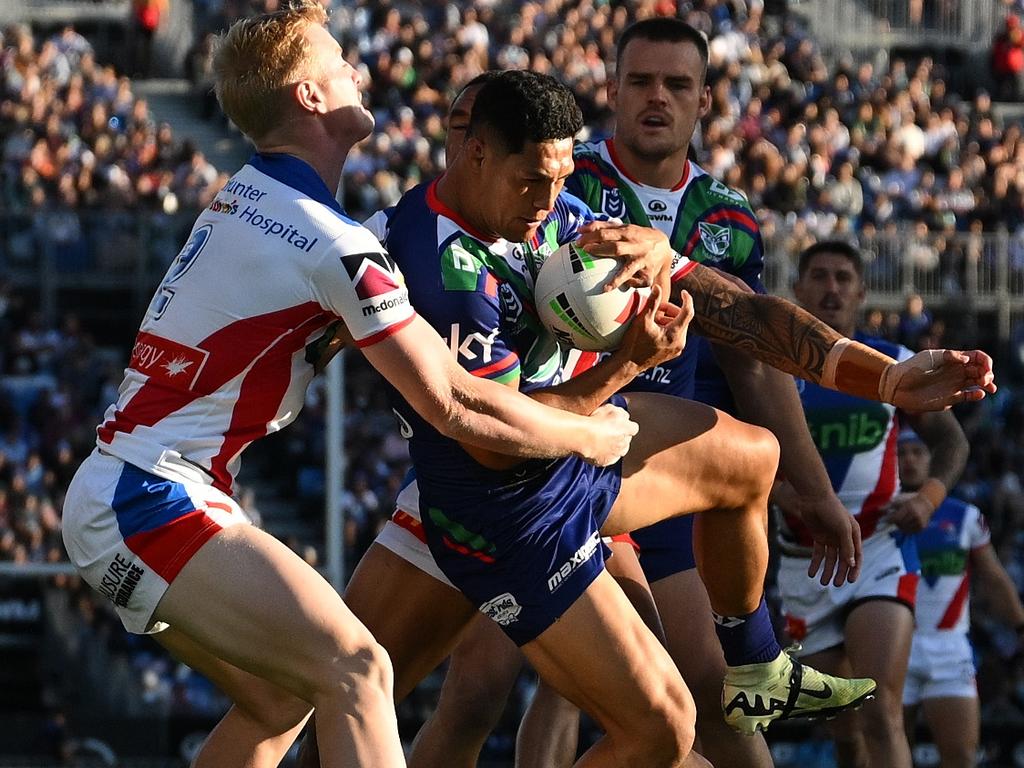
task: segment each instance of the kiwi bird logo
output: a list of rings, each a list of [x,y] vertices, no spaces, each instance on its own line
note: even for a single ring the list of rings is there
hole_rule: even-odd
[[[712,224],[705,222],[699,222],[698,227],[701,241],[706,251],[711,255],[715,257],[720,257],[724,256],[728,253],[731,242],[731,230],[727,227]]]

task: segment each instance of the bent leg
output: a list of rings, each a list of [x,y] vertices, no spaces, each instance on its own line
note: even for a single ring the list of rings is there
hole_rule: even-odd
[[[176,658],[205,676],[232,700],[233,706],[212,731],[191,764],[191,768],[221,768],[226,765],[241,768],[276,768],[289,750],[311,713],[311,705],[268,681],[250,674],[215,657],[172,627],[153,637]]]
[[[972,768],[976,765],[979,739],[980,716],[977,698],[959,697],[926,698],[922,703],[923,711],[931,733],[940,753],[942,768]]]
[[[869,768],[868,755],[859,712],[845,712],[826,724],[836,746],[837,765],[841,768]],[[830,674],[847,676],[851,673],[849,664],[843,646],[836,646],[801,658],[803,662]]]
[[[668,517],[703,511],[694,528],[694,553],[714,611],[725,616],[740,616],[756,611],[760,603],[768,557],[767,530],[767,500],[778,462],[778,443],[771,434],[699,403],[645,393],[628,396],[631,417],[642,426],[623,462],[622,488],[602,533],[621,533],[645,527]]]
[[[847,618],[845,630],[846,654],[854,674],[868,676],[877,681],[876,700],[867,703],[860,714],[870,765],[884,765],[893,768],[911,768],[912,763],[909,746],[904,730],[902,704],[904,681],[907,669],[913,630],[913,615],[906,605],[890,600],[869,600],[854,607]]]
[[[573,764],[578,750],[579,722],[579,709],[562,697],[542,680],[523,717],[517,737],[516,750],[516,768],[567,768]],[[663,644],[664,631],[650,590],[632,542],[613,539],[608,545],[613,555],[606,561],[606,569],[619,585],[644,622]]]
[[[653,582],[650,587],[657,605],[667,640],[668,651],[695,699],[697,711],[696,729],[701,751],[714,765],[756,768],[771,768],[773,761],[764,738],[760,733],[749,736],[737,736],[723,718],[721,708],[722,687],[726,669],[725,660],[715,632],[707,593],[696,569],[691,568]]]
[[[391,666],[386,654],[325,580],[279,541],[252,526],[240,525],[222,530],[201,547],[172,582],[157,607],[154,618],[176,628],[214,656],[277,685],[314,706],[321,728],[324,768],[361,765],[404,766],[392,696]]]
[[[522,665],[522,656],[515,644],[502,633],[498,625],[479,613],[452,654],[436,710],[417,734],[409,761],[410,768],[475,768],[487,738],[500,719],[511,691]]]
[[[640,618],[619,587],[608,573],[602,571],[570,608],[540,636],[523,646],[523,651],[542,679],[565,697],[590,714],[606,733],[576,764],[580,768],[602,768],[606,766],[636,765],[648,768],[676,768],[682,765],[693,744],[695,712],[692,698],[665,649]]]
[[[461,593],[426,573],[379,543],[373,543],[359,562],[348,583],[344,597],[349,608],[387,652],[393,665],[395,680],[395,701],[401,701],[452,652],[460,634],[479,613]],[[316,728],[311,722],[302,741],[298,763],[299,768],[320,768]]]

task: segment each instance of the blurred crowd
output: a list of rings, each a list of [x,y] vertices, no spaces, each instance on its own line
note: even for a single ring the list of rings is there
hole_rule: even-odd
[[[840,235],[855,238],[869,255],[868,280],[877,285],[908,264],[949,294],[966,290],[991,254],[985,237],[1002,230],[1016,245],[1011,268],[1024,273],[1024,134],[1019,124],[1002,125],[985,90],[960,96],[947,87],[947,74],[929,57],[828,61],[793,16],[767,13],[762,0],[563,0],[400,3],[386,0],[335,1],[331,24],[352,62],[362,70],[378,131],[351,153],[344,175],[344,206],[358,219],[395,202],[407,188],[443,170],[444,110],[461,85],[487,68],[524,67],[558,75],[575,89],[592,137],[608,135],[611,125],[604,85],[614,70],[614,41],[629,22],[654,14],[678,14],[710,35],[712,108],[703,126],[699,157],[710,173],[749,194],[774,258],[785,264],[815,239]],[[7,212],[0,264],[28,261],[44,237],[72,264],[77,250],[135,258],[130,224],[138,210],[164,215],[205,207],[227,178],[166,124],[156,124],[128,79],[98,61],[88,41],[69,27],[46,39],[18,25],[4,31],[0,54],[0,210]],[[72,312],[48,324],[26,295],[0,282],[0,561],[47,562],[63,559],[59,533],[61,498],[71,473],[93,444],[93,428],[115,395],[127,351],[99,349]],[[407,467],[407,453],[373,374],[358,357],[349,354],[347,379],[345,537],[348,564],[356,562],[389,514]],[[996,546],[1022,592],[1024,573],[1024,401],[1006,380],[998,395],[960,413],[975,450],[957,493],[987,512]],[[216,709],[224,703],[161,655],[119,631],[106,608],[74,579],[61,579],[71,655],[104,649],[125,669],[134,708]],[[314,386],[297,424],[253,449],[248,466],[293,466],[294,473],[264,472],[258,503],[270,513],[278,505],[311,524],[323,514],[324,398],[322,386]],[[983,613],[977,627],[984,701],[990,712],[1024,722],[1024,677],[1019,663],[1008,676],[1004,664],[1017,648]],[[241,15],[275,8],[278,0],[194,0],[197,40],[186,65],[200,92],[209,93],[212,33]],[[950,329],[912,296],[903,313],[867,312],[864,331],[920,348],[949,342]],[[322,555],[297,527],[286,532],[290,544],[314,564]],[[1004,30],[1008,48],[1020,44],[1020,24],[1011,12]],[[993,52],[996,94],[1009,93],[995,61],[1003,54],[997,39]]]

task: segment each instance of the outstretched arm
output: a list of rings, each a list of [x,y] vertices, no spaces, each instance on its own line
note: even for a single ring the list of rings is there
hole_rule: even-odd
[[[978,593],[985,595],[985,601],[991,612],[997,615],[1010,626],[1016,628],[1024,643],[1024,606],[1013,582],[998,558],[990,542],[983,546],[970,550],[970,565],[978,587]]]
[[[739,349],[776,368],[830,388],[857,396],[891,403],[910,411],[941,410],[959,402],[980,400],[988,392],[994,392],[991,358],[981,352],[962,353],[949,350],[927,350],[901,363],[862,344],[845,338],[806,311],[781,298],[745,292],[710,269],[697,265],[673,282],[673,295],[684,289],[692,295],[697,329],[714,342]]]

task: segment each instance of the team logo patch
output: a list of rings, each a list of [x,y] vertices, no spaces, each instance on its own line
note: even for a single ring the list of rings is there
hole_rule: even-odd
[[[624,216],[626,212],[626,207],[624,202],[618,189],[614,188],[606,188],[602,190],[601,209],[607,215],[613,217],[620,218]]]
[[[727,255],[731,242],[731,230],[727,227],[717,225],[704,222],[699,222],[698,227],[702,244],[707,252],[715,257],[722,257]]]
[[[479,607],[480,612],[502,626],[508,626],[518,620],[522,607],[511,593],[506,592],[486,602]]]
[[[385,252],[369,252],[342,256],[341,260],[354,285],[358,297],[364,300],[371,299],[398,290],[403,282],[394,260]]]

